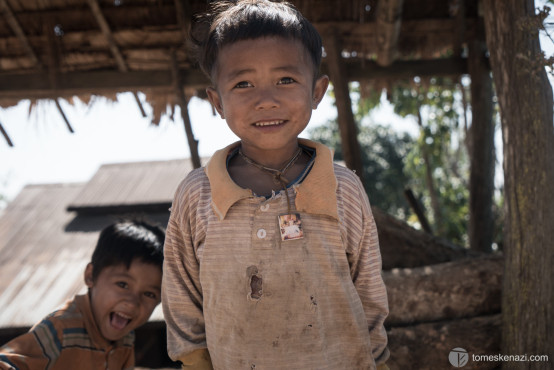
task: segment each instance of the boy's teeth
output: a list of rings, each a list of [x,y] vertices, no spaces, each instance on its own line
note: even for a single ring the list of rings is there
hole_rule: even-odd
[[[256,122],[255,125],[258,126],[263,126],[278,125],[284,122],[282,121],[270,121],[268,122]]]

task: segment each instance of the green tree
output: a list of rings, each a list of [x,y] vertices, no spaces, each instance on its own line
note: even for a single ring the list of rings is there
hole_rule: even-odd
[[[436,234],[458,243],[467,244],[467,221],[469,214],[468,202],[469,196],[468,188],[469,166],[464,140],[465,137],[461,123],[462,105],[462,97],[455,82],[444,78],[433,78],[423,83],[417,78],[410,84],[399,84],[390,92],[390,99],[396,113],[403,117],[412,116],[416,118],[420,133],[416,143],[408,155],[406,163],[406,172],[411,178],[410,183],[416,193],[422,195],[423,204],[432,211],[430,219]]]
[[[389,213],[404,219],[409,213],[409,207],[403,195],[404,185],[409,181],[404,172],[404,160],[413,145],[413,139],[407,134],[401,134],[384,125],[362,124],[360,130],[358,138],[362,149],[362,158],[364,170],[364,185],[372,204]],[[337,121],[330,121],[326,124],[310,130],[309,134],[312,139],[323,143],[335,150],[335,159],[343,161],[343,155]]]

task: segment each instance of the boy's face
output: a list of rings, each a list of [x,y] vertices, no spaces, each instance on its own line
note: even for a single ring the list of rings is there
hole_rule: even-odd
[[[160,301],[162,274],[160,267],[137,260],[133,260],[128,270],[124,264],[106,267],[99,274],[96,281],[92,281],[92,264],[88,265],[85,271],[85,282],[89,289],[92,312],[96,323],[103,337],[110,341],[115,341],[121,339],[130,332],[146,322],[154,309]]]
[[[241,140],[244,153],[255,158],[262,158],[268,155],[281,156],[288,159],[297,147],[297,138],[309,122],[311,114],[323,97],[328,85],[328,76],[322,76],[314,82],[314,67],[310,57],[301,42],[280,37],[263,37],[256,39],[239,41],[223,47],[219,53],[213,79],[216,87],[207,89],[209,99],[230,128]]]

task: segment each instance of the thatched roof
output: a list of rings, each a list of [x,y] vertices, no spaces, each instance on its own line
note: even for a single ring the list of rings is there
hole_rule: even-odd
[[[206,10],[208,1],[189,0],[0,0],[0,107],[12,105],[23,99],[69,97],[73,95],[86,96],[93,94],[112,96],[115,92],[140,90],[146,93],[149,100],[157,100],[171,104],[175,94],[174,73],[178,72],[180,82],[189,95],[203,89],[207,81],[194,65],[185,47],[185,30],[193,14]],[[335,36],[343,62],[348,64],[348,78],[354,80],[420,75],[430,72],[459,74],[466,67],[461,59],[464,43],[477,33],[479,20],[476,0],[291,0],[323,35],[325,48]],[[179,68],[173,69],[173,59]]]

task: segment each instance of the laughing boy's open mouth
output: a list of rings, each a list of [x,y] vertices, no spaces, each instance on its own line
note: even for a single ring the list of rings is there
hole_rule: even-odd
[[[112,312],[110,316],[110,324],[115,328],[118,330],[121,330],[125,328],[131,320],[131,317],[124,314],[125,313],[117,312]]]

